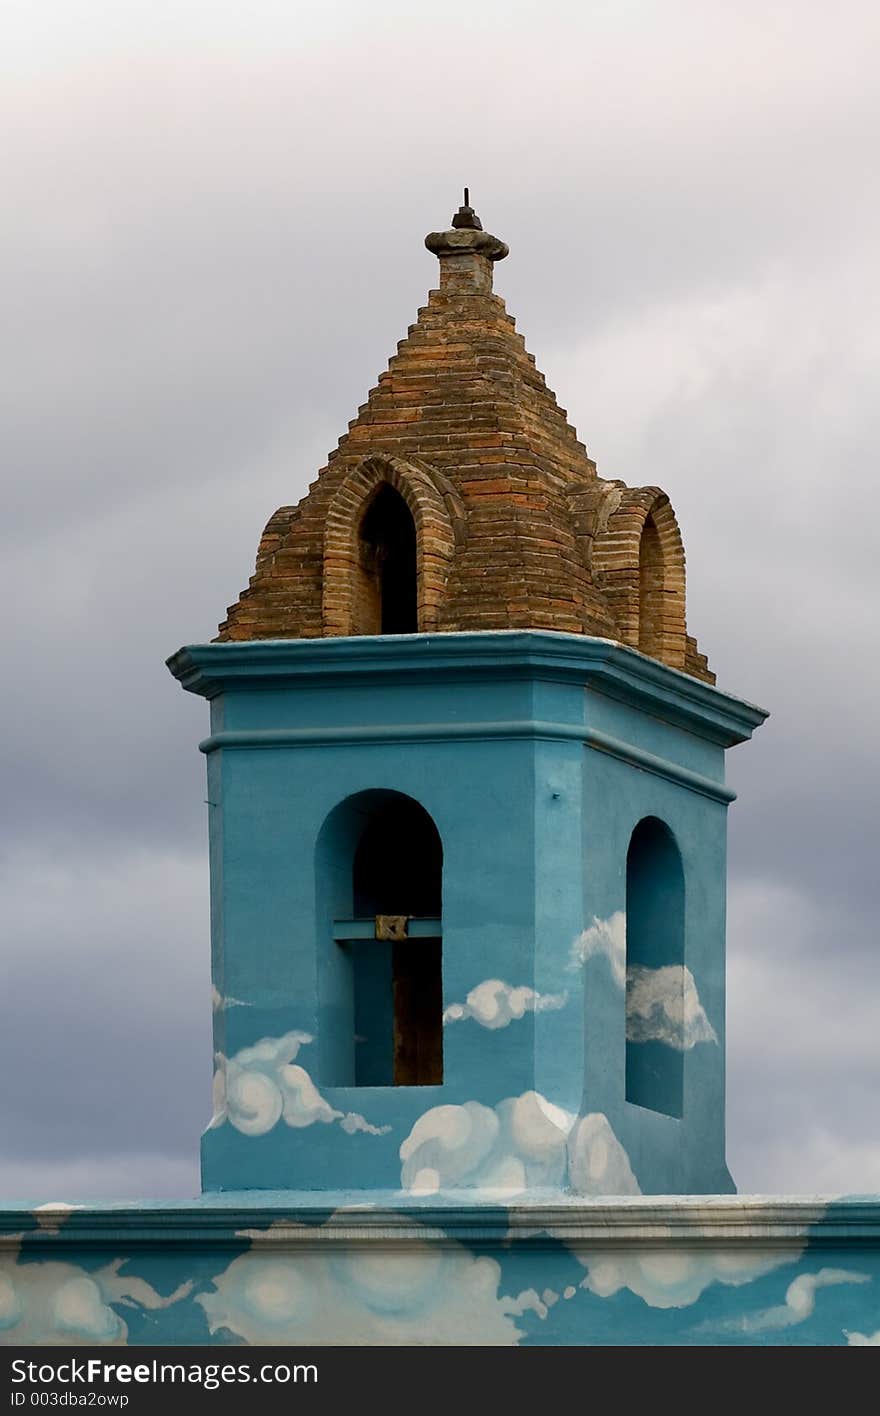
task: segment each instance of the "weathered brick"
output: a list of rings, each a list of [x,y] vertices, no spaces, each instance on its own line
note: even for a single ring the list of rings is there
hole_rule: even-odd
[[[680,535],[668,500],[658,487],[634,488],[601,479],[500,298],[491,291],[492,261],[507,253],[503,245],[482,231],[473,236],[480,249],[448,249],[439,235],[441,279],[300,505],[278,509],[265,528],[251,582],[220,627],[221,640],[373,632],[376,610],[377,572],[359,532],[366,509],[384,480],[403,497],[413,517],[418,540],[419,627],[438,630],[531,627],[595,634],[621,640],[710,682],[715,679],[685,624],[685,567]]]

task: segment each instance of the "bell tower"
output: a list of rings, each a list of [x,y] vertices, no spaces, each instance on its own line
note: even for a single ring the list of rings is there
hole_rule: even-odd
[[[439,283],[306,496],[272,516],[260,541],[255,573],[210,643],[182,648],[168,663],[183,687],[210,700],[211,734],[200,744],[208,763],[216,1077],[214,1115],[203,1139],[203,1188],[492,1197],[720,1192],[733,1189],[724,1156],[724,1012],[726,748],[747,739],[766,714],[720,690],[686,623],[684,551],[674,512],[663,490],[601,479],[492,287],[494,268],[509,248],[483,229],[467,194],[449,229],[424,242],[439,261]]]

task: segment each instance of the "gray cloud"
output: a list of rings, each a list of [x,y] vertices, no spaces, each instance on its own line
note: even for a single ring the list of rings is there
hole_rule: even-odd
[[[203,860],[173,851],[139,847],[94,852],[68,839],[65,849],[8,851],[0,873],[5,912],[3,1023],[0,1057],[5,1082],[0,1103],[0,1124],[9,1139],[0,1176],[30,1178],[29,1190],[51,1185],[56,1171],[76,1174],[79,1194],[107,1194],[107,1170],[118,1175],[132,1155],[152,1155],[159,1173],[190,1174],[186,1194],[196,1189],[197,1139],[210,1117],[211,1072],[209,955]],[[137,1190],[151,1190],[156,1182],[151,1163],[136,1181]]]
[[[880,1191],[880,1101],[877,1084],[876,999],[880,990],[880,964],[874,944],[874,925],[866,899],[853,899],[847,907],[803,885],[788,886],[769,876],[735,883],[731,892],[728,1013],[729,1077],[729,1125],[733,1172],[743,1188],[808,1192]]]
[[[467,180],[486,224],[512,245],[495,283],[605,476],[665,486],[685,528],[691,622],[725,686],[773,709],[754,743],[732,752],[730,996],[732,1165],[743,1189],[878,1188],[875,1046],[861,1000],[877,996],[873,891],[877,564],[872,472],[877,452],[876,85],[877,9],[866,0],[718,3],[450,3],[444,26],[403,1],[239,7],[180,0],[171,22],[154,8],[95,0],[14,0],[6,27],[0,119],[11,147],[2,238],[4,514],[0,536],[5,664],[0,861],[4,902],[1,1061],[5,1077],[3,1189],[29,1188],[40,1200],[134,1188],[170,1194],[195,1167],[198,1134],[211,1108],[203,762],[196,751],[207,714],[169,680],[162,661],[181,643],[208,637],[247,579],[265,517],[303,493],[436,280],[421,237],[448,218]]]

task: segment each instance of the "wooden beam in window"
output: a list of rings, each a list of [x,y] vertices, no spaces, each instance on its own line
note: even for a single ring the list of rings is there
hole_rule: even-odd
[[[333,939],[338,942],[344,942],[360,939],[376,939],[375,916],[333,921]],[[442,926],[440,918],[418,918],[409,916],[407,926],[407,935],[409,939],[438,939],[442,937]]]

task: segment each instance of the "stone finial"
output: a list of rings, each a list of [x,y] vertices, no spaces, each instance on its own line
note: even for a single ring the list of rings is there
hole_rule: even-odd
[[[465,229],[482,230],[482,224],[473,208],[469,205],[469,192],[467,187],[464,187],[464,202],[452,219],[452,227],[456,229]]]
[[[439,257],[441,268],[440,288],[461,293],[487,294],[492,290],[492,263],[507,257],[509,250],[507,244],[483,230],[479,217],[469,203],[469,192],[464,188],[464,202],[452,219],[451,229],[444,232],[431,232],[425,239],[426,248]]]

